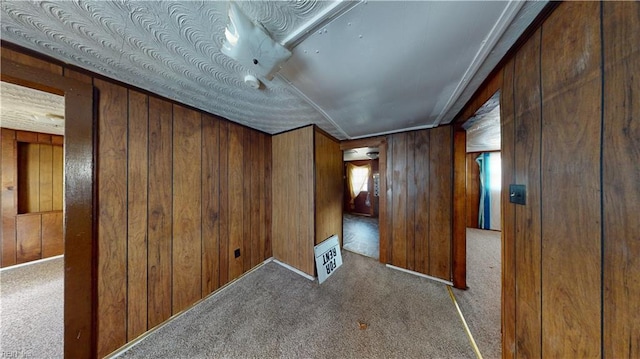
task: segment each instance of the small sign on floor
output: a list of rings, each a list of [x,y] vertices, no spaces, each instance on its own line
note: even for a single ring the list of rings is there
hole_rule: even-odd
[[[336,269],[342,265],[342,259],[340,251],[339,240],[337,235],[333,235],[333,236],[314,247],[314,251],[319,284],[323,283],[328,277],[334,273]]]

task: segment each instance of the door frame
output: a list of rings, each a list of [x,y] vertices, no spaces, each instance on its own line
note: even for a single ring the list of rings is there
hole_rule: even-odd
[[[379,262],[386,264],[389,263],[389,259],[388,252],[390,240],[387,209],[387,204],[391,194],[387,190],[386,180],[387,162],[387,141],[386,136],[373,137],[353,140],[344,140],[340,142],[340,150],[342,151],[365,147],[379,147],[379,152],[378,163],[380,176],[379,189],[379,234],[380,243]]]
[[[17,63],[3,57],[1,61],[0,77],[2,81],[64,96],[65,100],[64,173],[64,356],[71,358],[90,358],[95,356],[97,339],[97,202],[97,123],[94,114],[94,90],[93,86],[74,79]]]

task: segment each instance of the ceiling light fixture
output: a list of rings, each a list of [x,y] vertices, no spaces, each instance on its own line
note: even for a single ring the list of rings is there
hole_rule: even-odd
[[[292,54],[288,49],[272,39],[266,30],[259,24],[255,24],[243,13],[235,2],[230,2],[229,13],[229,23],[225,29],[225,39],[220,52],[237,61],[248,69],[255,73],[259,77],[264,79],[271,80],[276,72],[280,69],[280,65],[289,58]],[[247,82],[246,76],[244,81]]]
[[[379,157],[379,153],[378,151],[375,151],[371,152],[367,152],[366,155],[368,157],[373,160],[373,159],[377,159]]]

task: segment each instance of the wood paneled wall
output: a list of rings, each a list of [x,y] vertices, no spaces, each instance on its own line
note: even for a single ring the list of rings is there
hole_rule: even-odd
[[[318,244],[334,234],[338,235],[341,244],[343,240],[342,223],[342,218],[343,210],[342,206],[343,198],[343,157],[340,148],[340,144],[337,140],[321,131],[316,128],[315,131],[315,244]]]
[[[314,264],[313,247],[315,242],[314,219],[314,145],[314,129],[312,125],[299,129],[272,136],[273,156],[272,192],[273,206],[273,254],[275,258],[312,276],[314,275]]]
[[[91,84],[98,90],[97,114],[98,120],[98,250],[97,357],[103,357],[176,314],[271,256],[271,136],[90,74],[83,73],[3,47],[1,57]],[[2,203],[14,199],[6,194],[4,163]],[[235,257],[236,248],[241,254]]]
[[[2,128],[2,238],[0,266],[5,267],[62,254],[63,250],[62,228],[63,168],[62,136]],[[20,213],[31,213],[24,216]]]
[[[453,162],[452,156],[453,136],[452,126],[443,126],[433,129],[401,133],[387,136],[387,151],[386,168],[388,201],[386,206],[387,210],[387,222],[388,233],[381,233],[381,242],[386,237],[389,241],[388,256],[390,264],[446,280],[451,281],[452,259],[452,190]]]
[[[116,349],[181,311],[271,256],[270,207],[270,183],[271,147],[270,136],[158,98],[96,78],[93,85],[100,91],[99,121],[100,135],[99,191],[100,199],[99,226],[99,299],[98,354],[102,356]]]
[[[470,228],[479,228],[479,220],[480,188],[480,171],[479,166],[475,160],[479,155],[479,153],[467,153],[466,158],[466,226]]]
[[[323,241],[334,234],[338,234],[342,241],[342,153],[339,142],[312,125],[272,136],[273,154],[272,194],[273,202],[273,254],[275,258],[312,276],[316,275],[313,249],[314,245]]]
[[[640,2],[568,3],[561,4],[505,66],[502,92],[503,184],[517,183],[527,185],[527,202],[525,206],[509,204],[507,191],[503,191],[503,353],[506,357],[639,357],[640,350],[640,225],[637,219],[640,208],[640,106],[640,80],[637,75],[640,70]]]

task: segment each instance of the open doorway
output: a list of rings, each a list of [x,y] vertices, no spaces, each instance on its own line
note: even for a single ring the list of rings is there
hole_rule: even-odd
[[[0,94],[2,105],[0,112],[2,137],[2,174],[3,190],[2,213],[3,227],[0,304],[4,324],[1,333],[3,352],[18,357],[58,357],[63,355],[64,267],[63,209],[64,169],[63,152],[65,103],[64,96],[2,81],[0,85]]]
[[[501,222],[501,180],[500,94],[499,90],[467,120],[462,126],[466,133],[465,184],[466,211],[464,220],[466,228],[466,283],[468,290],[455,292],[458,302],[481,352],[486,357],[501,357]]]
[[[380,236],[379,227],[380,193],[379,147],[362,147],[344,151],[344,186],[343,221],[343,248],[356,253],[379,260],[380,256]]]

